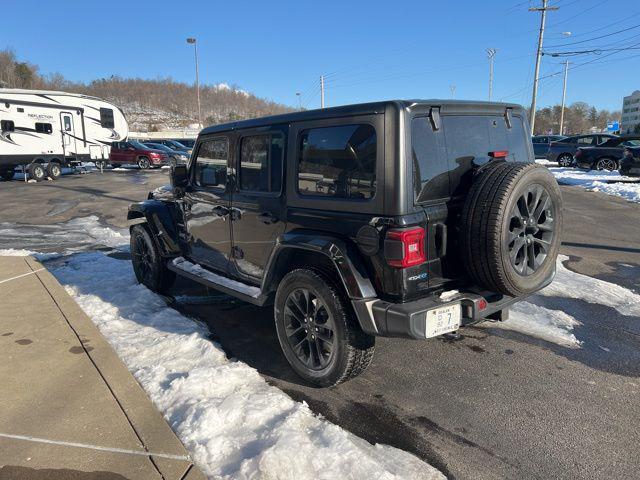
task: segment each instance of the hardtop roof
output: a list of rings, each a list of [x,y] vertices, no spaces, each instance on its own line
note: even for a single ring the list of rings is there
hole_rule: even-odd
[[[429,106],[438,106],[442,108],[447,106],[480,108],[485,107],[493,111],[509,108],[516,110],[523,110],[519,104],[479,101],[428,99],[417,99],[415,100],[393,100],[347,105],[317,109],[300,111],[245,120],[210,126],[203,129],[199,135],[204,135],[238,129],[252,128],[298,121],[306,121],[324,119],[345,116],[352,116],[382,113],[390,106],[400,109],[411,109]]]

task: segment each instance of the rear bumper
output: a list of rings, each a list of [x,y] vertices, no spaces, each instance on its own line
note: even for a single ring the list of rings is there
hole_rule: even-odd
[[[526,297],[513,297],[487,292],[462,292],[443,300],[438,295],[434,295],[406,303],[391,303],[379,299],[367,300],[354,300],[353,305],[361,326],[366,332],[377,336],[422,339],[426,339],[426,315],[429,310],[459,303],[462,308],[462,326],[479,322],[489,317],[496,320],[507,320],[507,313],[504,309]],[[486,301],[486,308],[481,307]]]

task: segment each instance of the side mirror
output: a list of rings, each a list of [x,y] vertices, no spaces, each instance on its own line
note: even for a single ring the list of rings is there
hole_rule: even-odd
[[[177,164],[172,167],[171,174],[171,183],[174,188],[185,188],[188,183],[188,169],[186,165]]]

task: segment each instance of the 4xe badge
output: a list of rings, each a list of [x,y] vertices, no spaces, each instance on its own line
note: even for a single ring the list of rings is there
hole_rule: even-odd
[[[428,275],[425,271],[424,273],[419,274],[414,276],[408,277],[409,282],[410,281],[423,280],[427,279]]]

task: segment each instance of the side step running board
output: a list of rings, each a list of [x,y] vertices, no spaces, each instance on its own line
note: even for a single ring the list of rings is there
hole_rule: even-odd
[[[220,291],[255,305],[262,306],[266,303],[268,296],[263,294],[260,288],[234,280],[212,272],[203,268],[199,265],[193,263],[182,257],[178,257],[167,263],[167,268],[181,275],[206,286]]]

